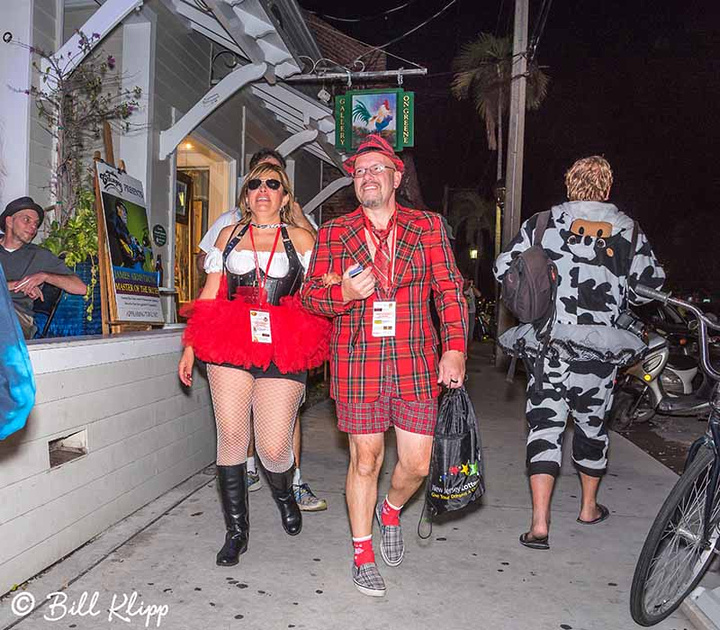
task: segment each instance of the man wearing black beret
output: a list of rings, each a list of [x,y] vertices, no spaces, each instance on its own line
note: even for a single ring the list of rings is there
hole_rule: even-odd
[[[32,243],[44,218],[44,210],[30,197],[21,197],[10,202],[0,216],[0,228],[4,233],[0,238],[0,262],[7,280],[7,286],[11,294],[14,307],[26,339],[32,338],[36,331],[33,316],[33,300],[42,298],[42,285],[47,282],[72,294],[83,295],[87,290],[86,284],[58,258],[48,250]]]

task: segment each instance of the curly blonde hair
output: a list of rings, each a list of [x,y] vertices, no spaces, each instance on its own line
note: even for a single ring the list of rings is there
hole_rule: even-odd
[[[289,179],[284,169],[277,165],[266,162],[261,162],[248,172],[245,178],[239,194],[237,203],[242,215],[240,221],[241,224],[246,224],[250,222],[252,218],[252,212],[248,204],[248,183],[254,179],[266,178],[271,173],[277,176],[287,197],[287,202],[280,208],[280,218],[281,222],[294,225],[292,217],[292,210],[295,199]]]
[[[606,201],[609,197],[610,190],[613,183],[613,174],[609,163],[601,156],[596,155],[577,160],[565,174],[565,183],[567,191],[567,196],[570,201]]]

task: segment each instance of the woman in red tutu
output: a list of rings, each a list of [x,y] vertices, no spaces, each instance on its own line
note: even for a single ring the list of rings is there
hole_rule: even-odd
[[[331,322],[303,310],[298,294],[315,240],[310,232],[291,224],[292,190],[285,171],[275,164],[261,163],[250,171],[241,190],[238,204],[244,214],[241,221],[224,229],[204,261],[207,280],[199,298],[189,309],[190,316],[184,336],[185,347],[178,369],[180,379],[187,386],[192,385],[192,368],[196,357],[206,363],[218,433],[217,466],[221,497],[227,532],[224,545],[217,555],[217,565],[233,566],[247,549],[249,524],[246,463],[248,447],[254,429],[256,449],[265,468],[273,496],[279,508],[284,529],[291,536],[301,531],[301,515],[292,490],[294,463],[292,440],[295,418],[304,394],[308,369],[321,365],[328,355]]]

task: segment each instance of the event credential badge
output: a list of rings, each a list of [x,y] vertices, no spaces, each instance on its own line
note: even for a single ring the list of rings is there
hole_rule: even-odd
[[[250,310],[250,319],[252,342],[263,343],[272,343],[270,320],[270,314],[266,311]]]
[[[396,301],[376,301],[373,305],[373,314],[372,337],[394,337],[396,333]]]

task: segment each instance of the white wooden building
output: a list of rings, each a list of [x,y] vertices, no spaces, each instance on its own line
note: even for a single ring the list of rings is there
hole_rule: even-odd
[[[164,286],[170,293],[175,287],[174,269],[193,266],[193,249],[203,230],[222,212],[232,207],[248,156],[261,147],[279,148],[287,157],[298,200],[311,212],[331,191],[322,192],[323,169],[336,169],[342,160],[333,150],[334,120],[328,107],[284,83],[282,79],[301,72],[301,57],[316,59],[320,54],[294,0],[246,0],[241,3],[212,0],[14,0],[2,3],[4,37],[0,45],[0,207],[18,196],[30,194],[44,206],[50,203],[48,185],[53,156],[51,137],[40,127],[32,100],[21,90],[37,79],[31,71],[29,50],[12,44],[18,41],[55,52],[76,45],[74,30],[99,34],[103,50],[113,55],[129,87],[139,85],[143,92],[140,111],[130,119],[140,130],[114,137],[115,157],[125,161],[128,173],[143,183],[151,224],[166,228],[167,244],[154,248],[165,264]],[[107,337],[39,341],[29,343],[37,384],[37,402],[25,429],[0,443],[0,595],[7,592],[214,461],[216,437],[208,390],[201,378],[190,393],[182,391],[176,372],[183,330],[170,323],[165,329]],[[205,179],[194,228],[186,235],[189,251],[177,252],[175,194],[178,171],[203,171]],[[86,453],[66,463],[50,464],[50,444],[62,439]],[[229,53],[241,61],[212,86],[213,65]],[[172,323],[171,307],[165,317]]]

